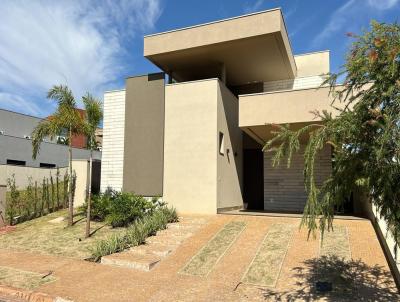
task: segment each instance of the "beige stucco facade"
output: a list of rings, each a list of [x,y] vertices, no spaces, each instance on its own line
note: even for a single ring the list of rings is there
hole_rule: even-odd
[[[217,79],[195,82],[181,83],[165,86],[165,123],[164,146],[164,169],[163,200],[175,206],[180,212],[215,213],[217,206],[216,198],[217,190],[217,110]]]
[[[229,207],[240,207],[243,202],[241,196],[241,136],[240,129],[234,126],[237,121],[237,100],[217,78],[202,81],[179,83],[166,86],[165,103],[164,170],[163,200],[176,207],[179,211],[187,213],[216,213],[218,209]],[[224,135],[222,153],[219,147],[220,132]]]
[[[323,51],[311,53],[296,55],[294,57],[296,63],[297,69],[297,77],[303,77],[319,75],[325,75],[330,72],[330,62],[329,58],[330,54],[329,50],[325,50],[327,51]]]
[[[243,161],[242,134],[241,129],[237,127],[238,123],[238,100],[224,84],[218,81],[217,92],[217,132],[223,134],[223,153],[218,144],[217,149],[217,210],[222,211],[225,209],[242,207],[243,203],[242,192],[242,169]]]

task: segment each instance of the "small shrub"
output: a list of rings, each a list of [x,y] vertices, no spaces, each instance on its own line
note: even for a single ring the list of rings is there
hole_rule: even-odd
[[[15,176],[13,173],[12,177],[7,179],[7,185],[10,191],[10,198],[7,202],[6,207],[6,215],[9,221],[9,225],[13,225],[14,219],[14,218],[17,214],[17,212],[19,205],[20,192],[18,191],[15,180]]]
[[[106,218],[110,213],[110,204],[111,196],[108,194],[100,194],[98,195],[92,195],[91,204],[91,220],[98,221],[104,221]],[[80,209],[84,214],[86,217],[87,211],[87,202],[85,202],[81,207]]]
[[[175,222],[179,220],[175,209],[164,206],[157,209],[140,219],[138,219],[129,226],[123,234],[116,234],[105,239],[96,242],[96,244],[90,249],[92,254],[92,259],[97,262],[104,256],[119,252],[131,247],[140,245],[144,243],[147,237],[154,235],[160,230],[166,229],[168,223]]]
[[[127,226],[136,220],[150,214],[157,209],[165,206],[165,203],[159,201],[159,198],[153,198],[152,200],[148,200],[142,196],[136,195],[133,193],[115,191],[108,189],[105,193],[98,195],[93,195],[91,206],[91,219],[97,221],[105,221],[113,227],[122,227]],[[86,216],[87,212],[87,202],[81,208],[81,210]]]
[[[152,212],[155,208],[152,202],[147,200],[141,196],[136,195],[132,193],[122,192],[118,192],[110,200],[110,213],[105,220],[114,227],[119,227],[126,226],[134,221],[139,218],[141,218],[145,215]]]

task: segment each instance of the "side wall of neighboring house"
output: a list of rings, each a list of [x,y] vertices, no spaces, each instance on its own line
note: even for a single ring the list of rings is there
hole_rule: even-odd
[[[40,167],[40,163],[57,165],[56,166],[60,167],[68,166],[68,146],[54,143],[43,142],[40,147],[39,153],[35,161],[32,157],[32,140],[5,135],[0,135],[0,164],[7,164],[7,160],[14,160],[23,161],[27,167]],[[86,149],[73,148],[73,159],[89,159],[90,151]],[[101,159],[101,152],[94,150],[93,155],[94,159],[99,160]]]

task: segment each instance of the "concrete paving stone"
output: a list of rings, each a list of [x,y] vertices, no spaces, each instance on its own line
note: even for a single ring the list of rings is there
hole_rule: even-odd
[[[188,230],[197,230],[202,226],[198,224],[182,223],[170,223],[172,224],[168,224],[168,229],[178,229],[183,230],[181,229]]]
[[[202,225],[206,224],[208,221],[208,220],[204,218],[194,217],[180,217],[178,223],[183,224],[187,224],[187,223],[191,224]]]
[[[101,258],[101,263],[107,265],[117,266],[139,270],[144,271],[150,271],[161,259],[160,257],[153,254],[138,254],[126,252],[109,255]]]
[[[155,235],[160,236],[166,236],[177,237],[188,238],[193,235],[193,233],[188,231],[189,230],[175,229],[168,229],[160,231]]]
[[[184,238],[182,238],[175,236],[151,236],[146,239],[146,243],[155,243],[167,245],[177,245],[181,244],[184,240]]]
[[[153,254],[160,257],[165,257],[175,250],[177,246],[167,245],[156,243],[152,243],[154,244],[146,244],[131,248],[128,252],[130,253],[134,253],[143,255],[148,254]]]

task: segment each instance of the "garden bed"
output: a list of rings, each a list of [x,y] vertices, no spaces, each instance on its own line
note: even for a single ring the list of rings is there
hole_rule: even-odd
[[[112,235],[123,232],[125,228],[113,228],[102,222],[91,222],[93,235],[88,239],[84,239],[86,218],[81,214],[76,214],[74,218],[75,224],[71,227],[67,227],[67,210],[61,210],[51,214],[16,225],[14,231],[0,235],[0,249],[4,249],[36,252],[46,254],[51,254],[81,259],[85,259],[91,257],[91,253],[89,249],[97,240],[106,238]],[[49,222],[59,217],[66,218],[59,222]]]

